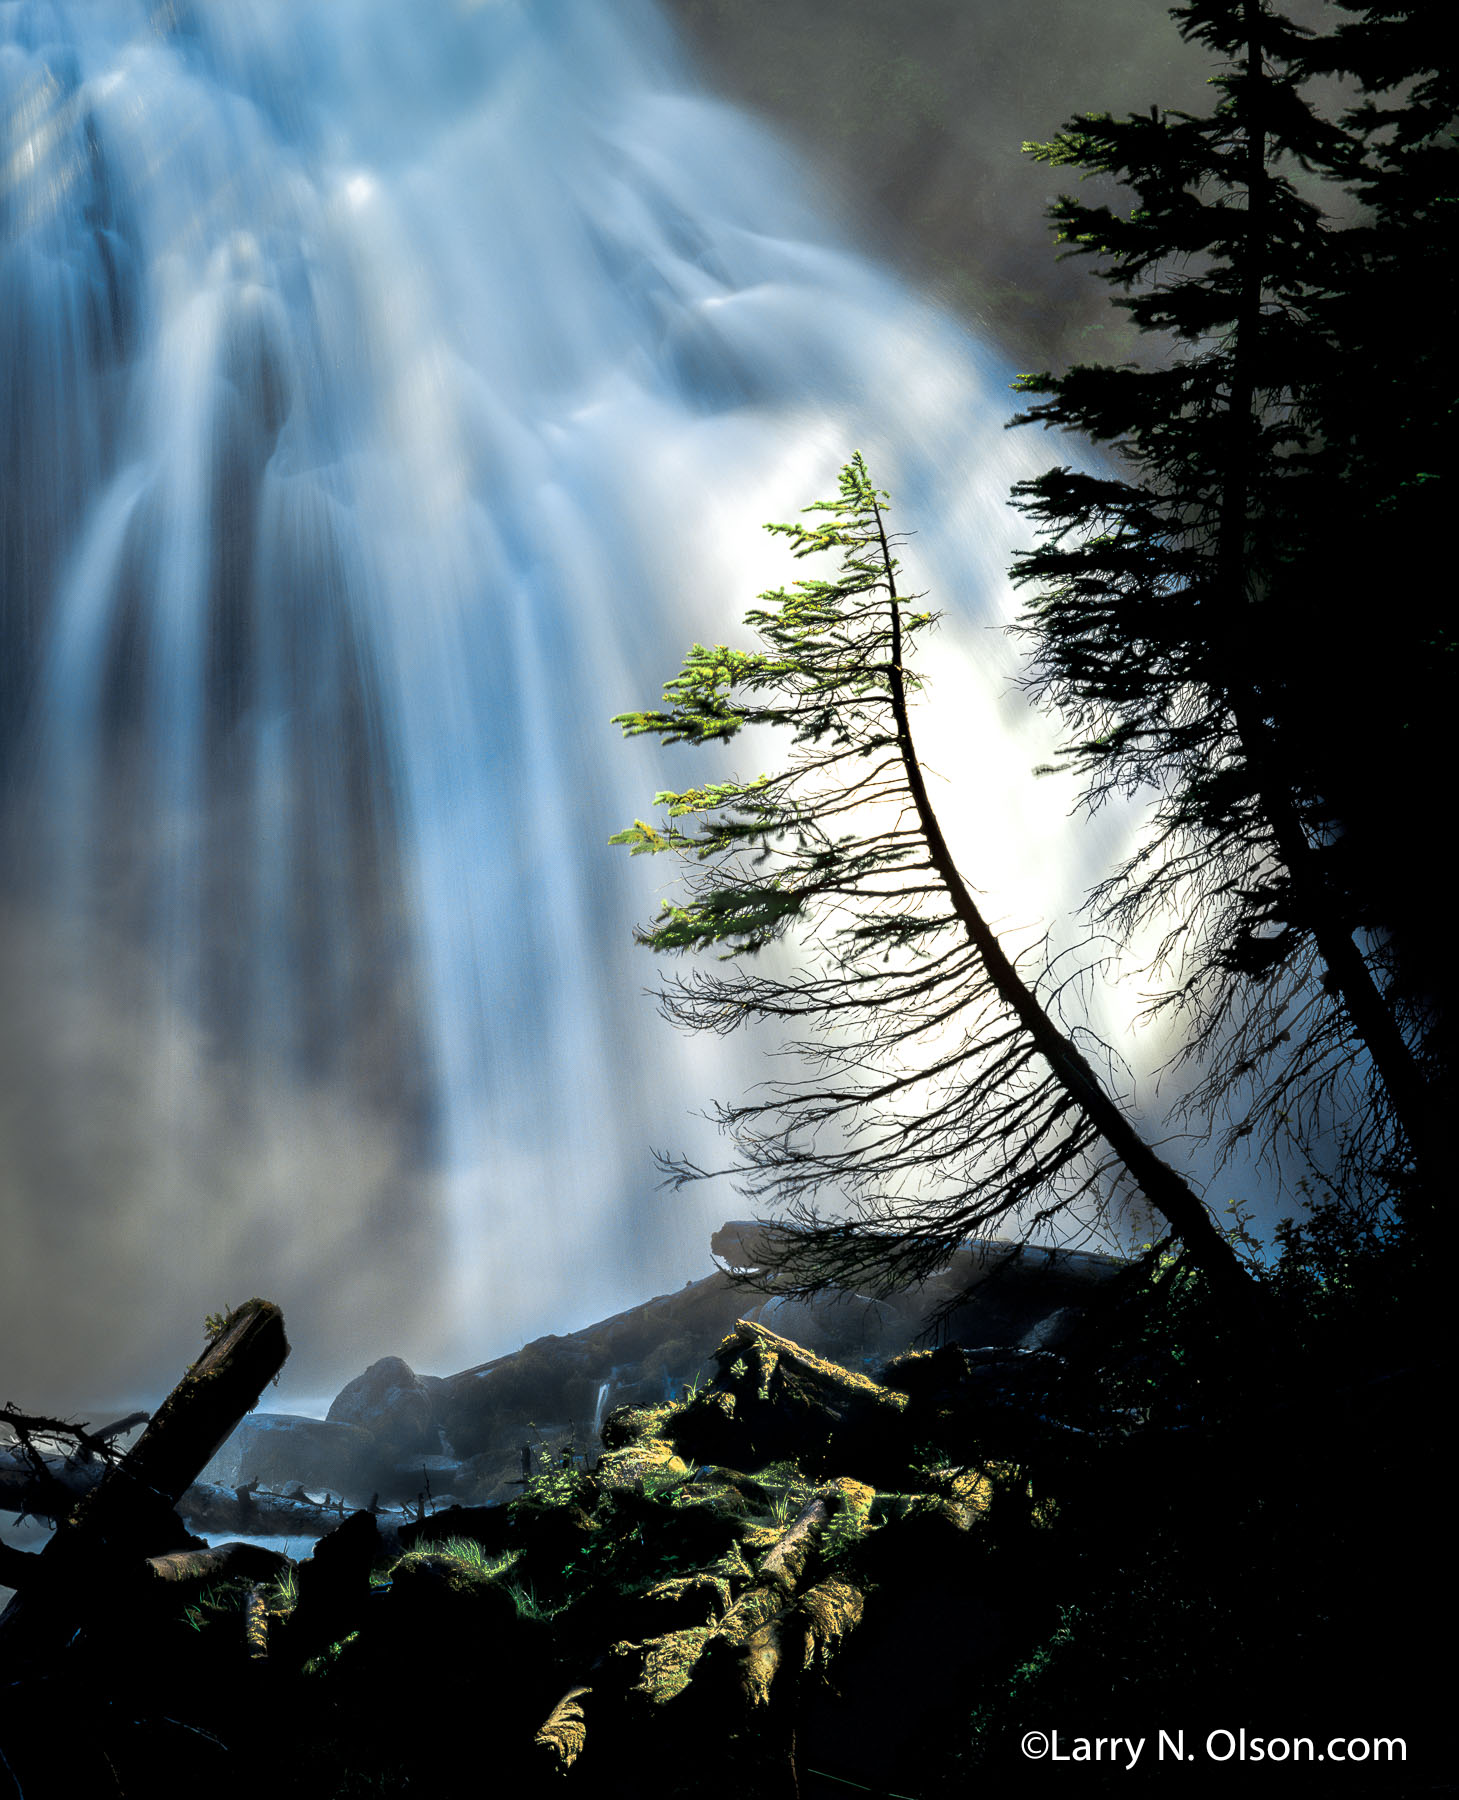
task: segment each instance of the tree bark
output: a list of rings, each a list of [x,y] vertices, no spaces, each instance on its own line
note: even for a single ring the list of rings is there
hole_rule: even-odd
[[[892,647],[889,686],[902,764],[931,863],[997,994],[1032,1040],[1064,1090],[1094,1126],[1150,1203],[1162,1216],[1222,1297],[1242,1312],[1257,1306],[1258,1290],[1194,1189],[1153,1150],[1106,1090],[1086,1058],[1052,1020],[1017,971],[979,909],[956,866],[928,794],[912,738],[901,658],[901,629],[890,547],[878,506],[877,521],[892,617]]]
[[[142,1579],[146,1557],[176,1549],[183,1530],[173,1509],[185,1491],[284,1364],[289,1348],[279,1308],[256,1298],[235,1310],[182,1378],[136,1443],[72,1509],[36,1560],[37,1566],[0,1616],[0,1679],[46,1666],[109,1600],[112,1585]]]

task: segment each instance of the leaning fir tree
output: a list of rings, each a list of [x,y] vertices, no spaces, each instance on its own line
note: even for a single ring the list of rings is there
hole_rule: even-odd
[[[858,454],[841,470],[839,498],[807,509],[811,522],[771,526],[800,557],[839,552],[838,571],[769,593],[747,617],[761,650],[695,646],[658,709],[619,716],[625,733],[701,745],[729,740],[747,726],[773,726],[791,734],[788,762],[778,773],[658,794],[662,823],[639,822],[613,839],[637,854],[673,854],[684,866],[682,892],[638,938],[657,952],[719,951],[717,968],[700,967],[660,988],[661,1009],[680,1028],[727,1033],[756,1020],[782,1027],[803,1074],[716,1109],[737,1150],[743,1190],[755,1205],[799,1227],[782,1238],[776,1291],[809,1295],[830,1286],[876,1292],[915,1281],[942,1266],[962,1239],[1011,1224],[1024,1231],[1123,1176],[1161,1216],[1218,1293],[1244,1307],[1253,1285],[1197,1193],[1145,1141],[1071,1033],[1058,1024],[990,928],[951,855],[931,803],[912,737],[910,707],[919,687],[910,651],[934,618],[901,593],[881,495]],[[755,964],[755,955],[788,936],[798,956],[788,973]],[[705,1171],[669,1159],[669,1173],[682,1181]]]
[[[1264,1143],[1351,1128],[1359,1164],[1374,1165],[1397,1141],[1420,1168],[1437,1160],[1435,1109],[1422,1069],[1393,1005],[1360,899],[1344,881],[1334,784],[1312,753],[1311,719],[1318,706],[1293,645],[1334,628],[1332,596],[1306,578],[1316,452],[1315,397],[1332,389],[1338,348],[1314,298],[1329,290],[1342,245],[1298,174],[1347,170],[1355,140],[1303,97],[1309,39],[1264,0],[1194,0],[1173,12],[1182,32],[1223,59],[1211,113],[1076,117],[1052,143],[1028,147],[1043,161],[1116,180],[1131,198],[1122,208],[1065,196],[1052,211],[1059,237],[1121,292],[1117,301],[1166,353],[1150,366],[1087,366],[1021,378],[1020,389],[1038,400],[1017,419],[1077,433],[1115,453],[1112,467],[1059,467],[1015,489],[1015,500],[1042,530],[1013,573],[1035,596],[1022,622],[1033,648],[1032,692],[1059,711],[1068,727],[1067,760],[1084,776],[1091,805],[1116,792],[1154,792],[1154,823],[1148,840],[1096,893],[1103,917],[1128,931],[1156,922],[1163,933],[1156,961],[1171,980],[1161,1004],[1179,1012],[1184,1054],[1204,1064],[1189,1111],[1209,1119],[1225,1108],[1227,1143],[1256,1131]]]

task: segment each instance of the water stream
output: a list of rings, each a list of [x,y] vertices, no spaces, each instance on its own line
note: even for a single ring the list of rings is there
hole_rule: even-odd
[[[1047,450],[1004,434],[1008,371],[826,224],[795,163],[751,121],[702,92],[653,7],[634,0],[7,0],[0,8],[0,764],[3,810],[4,1353],[16,1400],[53,1404],[41,1382],[93,1392],[99,1358],[121,1397],[173,1367],[205,1311],[260,1291],[281,1299],[299,1345],[298,1378],[322,1388],[389,1350],[429,1367],[460,1366],[708,1271],[707,1226],[734,1211],[734,1197],[657,1195],[648,1146],[697,1144],[693,1107],[744,1078],[740,1055],[675,1040],[640,993],[654,973],[627,933],[653,905],[653,875],[605,846],[666,777],[648,749],[620,744],[608,716],[651,699],[694,637],[722,638],[785,561],[758,527],[832,491],[838,463],[860,446],[916,537],[909,559],[947,611],[924,742],[995,918],[1046,921],[1104,860],[1089,834],[1071,851],[1067,789],[1027,777],[1047,738],[1009,690],[1007,551],[1025,535],[1003,506],[1008,486]]]

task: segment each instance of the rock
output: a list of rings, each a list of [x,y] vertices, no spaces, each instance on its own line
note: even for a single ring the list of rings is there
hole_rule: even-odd
[[[707,1350],[743,1319],[820,1357],[869,1373],[918,1339],[931,1315],[946,1315],[938,1335],[949,1342],[1014,1350],[1062,1349],[1087,1308],[1126,1266],[1114,1257],[989,1240],[970,1243],[952,1255],[947,1268],[916,1289],[880,1296],[824,1296],[805,1301],[789,1295],[750,1293],[722,1270],[570,1334],[544,1336],[511,1353],[444,1379],[418,1376],[400,1357],[383,1357],[341,1391],[324,1422],[292,1421],[300,1436],[286,1449],[281,1437],[266,1451],[261,1433],[278,1429],[254,1418],[261,1439],[244,1454],[238,1438],[206,1477],[231,1486],[253,1477],[269,1483],[297,1479],[362,1498],[377,1490],[386,1501],[414,1506],[427,1471],[432,1492],[448,1489],[474,1505],[520,1495],[522,1446],[533,1445],[533,1470],[540,1466],[544,1438],[553,1460],[565,1445],[591,1457],[597,1453],[603,1422],[619,1408],[653,1409],[701,1387],[714,1362]],[[732,1220],[711,1239],[714,1253],[733,1269],[771,1270],[780,1229]],[[366,1434],[352,1441],[313,1436],[328,1429]]]
[[[918,1298],[926,1314],[949,1307],[939,1337],[966,1345],[1047,1348],[1064,1341],[1086,1307],[1098,1300],[1129,1267],[1121,1259],[1107,1255],[1042,1246],[1025,1246],[1000,1240],[978,1240],[960,1249],[945,1271],[919,1291]]]
[[[202,1482],[234,1489],[250,1483],[279,1487],[296,1483],[354,1496],[371,1486],[379,1453],[371,1435],[357,1426],[286,1414],[254,1413],[246,1416],[203,1472]]]
[[[469,1470],[455,1458],[437,1455],[419,1457],[396,1465],[381,1491],[389,1498],[417,1502],[423,1494],[429,1493],[432,1499],[449,1491],[458,1492],[474,1486]]]
[[[774,1296],[756,1311],[745,1316],[806,1349],[842,1360],[869,1359],[901,1346],[905,1339],[903,1311],[887,1302],[860,1295],[836,1295],[808,1300]]]
[[[435,1396],[437,1415],[453,1448],[463,1459],[519,1447],[533,1437],[528,1422],[544,1430],[548,1421],[565,1422],[584,1448],[594,1441],[597,1426],[607,1413],[626,1404],[650,1405],[674,1398],[709,1366],[705,1348],[719,1340],[744,1310],[745,1293],[718,1272],[669,1295],[658,1297],[572,1334],[539,1338],[513,1353],[446,1379]]]
[[[782,1234],[775,1228],[756,1221],[739,1220],[727,1222],[711,1236],[711,1252],[732,1270],[757,1271],[774,1268],[777,1260],[777,1238]]]
[[[664,1423],[664,1432],[681,1454],[698,1461],[752,1470],[785,1458],[794,1458],[806,1469],[830,1468],[874,1481],[906,1459],[906,1395],[848,1371],[753,1322],[742,1320],[716,1351],[717,1374],[710,1388]],[[629,1414],[620,1431],[635,1417]]]
[[[430,1390],[402,1358],[390,1356],[379,1359],[341,1391],[328,1410],[327,1422],[363,1428],[370,1433],[391,1465],[440,1453],[443,1445]]]
[[[287,1641],[291,1658],[300,1663],[355,1628],[370,1597],[370,1573],[382,1554],[382,1540],[375,1518],[366,1511],[355,1512],[316,1545],[311,1557],[297,1567],[298,1602],[289,1620]]]

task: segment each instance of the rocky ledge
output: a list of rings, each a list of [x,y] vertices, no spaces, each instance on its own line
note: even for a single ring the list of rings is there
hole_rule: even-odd
[[[514,1352],[447,1377],[417,1374],[400,1356],[384,1356],[343,1388],[323,1420],[262,1412],[247,1417],[202,1475],[214,1487],[297,1492],[432,1512],[450,1504],[485,1505],[514,1498],[528,1473],[597,1454],[603,1422],[621,1407],[648,1408],[684,1398],[700,1385],[712,1366],[709,1349],[743,1320],[853,1370],[876,1370],[923,1338],[929,1318],[946,1313],[936,1334],[938,1342],[980,1349],[991,1382],[1026,1379],[1014,1367],[1025,1354],[1056,1352],[1088,1307],[1127,1265],[1107,1255],[986,1240],[966,1244],[933,1282],[886,1299],[836,1292],[811,1303],[763,1291],[774,1238],[750,1222],[729,1222],[710,1241],[719,1266],[713,1274],[572,1333],[543,1336]]]

